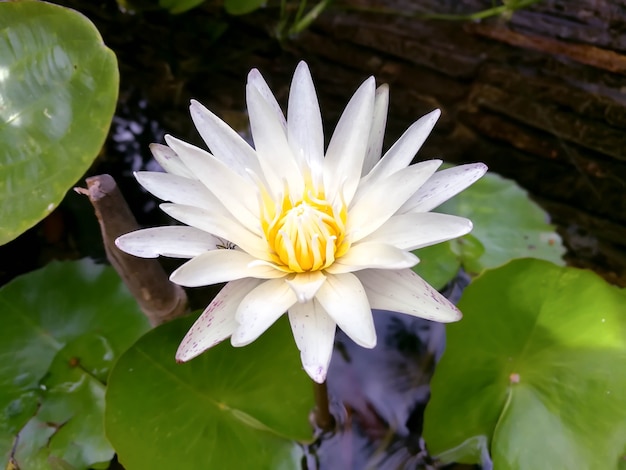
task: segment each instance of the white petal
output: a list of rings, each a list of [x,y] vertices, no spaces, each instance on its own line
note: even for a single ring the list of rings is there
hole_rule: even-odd
[[[431,160],[412,165],[397,172],[388,177],[377,182],[373,185],[365,185],[359,188],[359,196],[353,206],[349,209],[346,229],[353,243],[365,237],[383,225],[419,188],[436,170],[442,162],[438,160]]]
[[[321,183],[324,152],[324,140],[322,120],[318,101],[312,79],[308,68],[305,62],[300,62],[297,67],[291,84],[288,107],[288,141],[294,155],[299,163],[302,174],[306,176],[310,170],[311,176],[316,185]]]
[[[380,228],[360,241],[364,242],[374,242],[387,243],[400,249],[413,250],[445,241],[467,234],[472,230],[472,222],[468,219],[451,215],[427,212],[425,213],[412,213],[393,216]]]
[[[249,115],[251,130],[259,162],[268,184],[268,190],[273,192],[275,196],[287,185],[291,194],[299,196],[303,193],[303,179],[288,142],[286,133],[272,109],[265,100],[256,87],[249,84],[246,88],[247,107]]]
[[[171,174],[193,179],[197,179],[193,172],[187,168],[180,158],[176,154],[172,149],[164,145],[153,143],[149,147],[155,159],[166,172]]]
[[[289,308],[289,318],[295,341],[301,353],[301,359],[304,369],[312,379],[318,383],[322,383],[325,381],[333,350],[336,326],[335,322],[330,318],[317,301],[313,300],[312,302],[298,303]]]
[[[234,130],[197,101],[191,100],[190,111],[192,119],[198,131],[210,150],[213,152],[214,156],[242,177],[248,180],[250,171],[258,175],[261,175],[260,167],[254,149]]]
[[[292,288],[297,298],[299,303],[304,303],[310,301],[315,295],[323,283],[325,282],[326,278],[323,273],[319,271],[311,272],[296,274],[293,278],[286,281],[288,285]]]
[[[426,115],[421,118],[408,128],[405,132],[386,153],[365,179],[369,184],[389,176],[394,173],[408,166],[423,144],[432,130],[441,113],[438,109]]]
[[[487,166],[482,163],[473,163],[449,168],[436,173],[400,208],[399,213],[414,212],[428,212],[465,189],[485,174],[487,170]]]
[[[155,196],[163,200],[181,204],[189,205],[225,212],[223,205],[217,199],[200,181],[166,173],[150,172],[136,172],[135,176],[137,180],[144,188]]]
[[[324,161],[324,183],[326,190],[326,195],[331,201],[342,189],[344,203],[349,204],[356,190],[360,178],[371,129],[375,95],[375,81],[371,76],[357,90],[347,105],[339,121],[330,141]]]
[[[363,286],[356,276],[350,272],[345,274],[333,275],[329,274],[326,281],[321,287],[316,295],[316,299],[327,313],[348,336],[359,345],[368,348],[373,348],[376,344],[376,333],[370,306]]]
[[[296,295],[283,279],[274,279],[262,283],[244,298],[237,309],[236,316],[239,326],[231,338],[231,344],[237,347],[246,345],[255,340],[264,332],[283,314],[297,302]]]
[[[258,197],[255,186],[250,184],[249,180],[243,178],[210,154],[192,145],[166,134],[165,139],[169,146],[173,148],[184,162],[198,177],[202,182],[222,203],[225,208],[250,231],[260,234]]]
[[[231,242],[256,258],[264,259],[268,256],[267,243],[264,239],[250,232],[231,217],[216,213],[210,212],[201,208],[185,205],[164,203],[159,206],[163,211],[178,221],[209,233],[227,242]]]
[[[386,124],[389,100],[389,88],[386,83],[377,88],[375,96],[375,101],[372,125],[369,136],[368,146],[362,170],[362,176],[369,173],[376,164],[381,158],[384,139],[385,128]]]
[[[252,69],[249,73],[247,83],[255,87],[263,97],[264,99],[273,110],[283,129],[286,130],[287,126],[283,112],[274,95],[259,71],[256,69]]]
[[[232,335],[238,325],[235,319],[235,312],[242,299],[262,281],[255,279],[243,279],[230,282],[222,289],[186,334],[177,351],[175,359],[179,362],[185,362],[195,357]]]
[[[390,269],[402,269],[411,267],[417,264],[419,260],[414,254],[385,243],[374,242],[372,243],[359,243],[351,246],[348,252],[329,267],[326,272],[336,274],[350,272],[371,268]]]
[[[220,242],[217,238],[210,234],[192,227],[182,226],[166,226],[145,229],[128,233],[116,239],[116,246],[127,253],[144,258],[155,258],[160,255],[177,258],[191,258],[209,250],[214,250]]]
[[[211,251],[205,252],[195,257],[181,266],[171,274],[170,280],[175,283],[187,287],[199,287],[248,277],[262,279],[268,279],[284,277],[285,273],[266,265],[251,266],[250,263],[256,259],[243,251],[231,249],[218,249]]]
[[[389,270],[366,270],[356,273],[366,290],[369,301],[372,308],[399,312],[439,322],[449,322],[458,321],[462,316],[461,312],[449,301],[414,272],[409,269],[395,271]]]

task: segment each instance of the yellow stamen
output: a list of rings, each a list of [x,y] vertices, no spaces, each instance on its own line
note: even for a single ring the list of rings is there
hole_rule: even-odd
[[[283,195],[279,201],[273,202],[265,198],[262,202],[262,228],[267,240],[271,257],[278,266],[288,272],[306,272],[322,270],[333,264],[335,260],[347,252],[349,245],[345,232],[347,210],[343,201],[334,205],[327,201],[323,193],[315,194],[308,188],[303,198],[296,198],[288,194]]]

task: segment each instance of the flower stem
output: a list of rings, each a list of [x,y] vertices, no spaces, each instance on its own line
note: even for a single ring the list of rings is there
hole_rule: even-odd
[[[314,424],[323,432],[329,432],[333,430],[335,426],[335,420],[330,411],[328,396],[327,386],[326,382],[321,383],[313,382],[315,405],[313,416]]]
[[[95,210],[100,226],[105,249],[107,257],[137,301],[140,307],[153,326],[163,323],[185,313],[187,309],[187,296],[181,287],[170,282],[165,272],[157,260],[138,258],[127,254],[118,249],[114,242],[117,237],[140,228],[136,220],[112,177],[106,174],[87,178],[87,188],[74,188],[78,193],[87,195]]]

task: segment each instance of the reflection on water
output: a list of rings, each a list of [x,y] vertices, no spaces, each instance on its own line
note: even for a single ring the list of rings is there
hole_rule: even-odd
[[[429,398],[429,384],[435,365],[445,348],[445,328],[443,324],[392,312],[374,310],[374,317],[379,344],[372,350],[358,346],[339,330],[336,336],[335,349],[328,375],[328,382],[332,410],[339,424],[336,434],[322,436],[316,443],[308,448],[305,465],[308,470],[353,470],[374,469],[381,470],[429,468],[431,461],[421,436],[424,410]],[[456,304],[469,279],[462,271],[443,293]]]

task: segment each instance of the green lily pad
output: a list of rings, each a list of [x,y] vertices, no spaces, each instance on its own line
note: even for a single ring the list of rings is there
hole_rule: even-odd
[[[564,264],[562,257],[565,251],[559,236],[548,222],[548,214],[529,198],[527,192],[519,187],[514,181],[506,179],[492,173],[488,173],[478,181],[461,193],[437,208],[437,212],[447,213],[469,218],[475,224],[471,234],[440,244],[416,250],[415,253],[422,261],[413,269],[436,288],[440,289],[456,275],[459,267],[472,274],[477,274],[486,269],[500,266],[513,259],[520,258],[529,258],[544,259],[560,265]]]
[[[7,462],[17,439],[15,458],[22,469],[50,469],[53,461],[57,466],[63,463],[79,469],[112,459],[113,451],[104,434],[103,423],[105,382],[115,359],[150,327],[147,321],[113,269],[84,260],[79,262],[55,262],[40,270],[20,277],[0,289],[0,310],[3,316],[3,326],[0,330],[0,459]]]
[[[105,47],[97,30],[87,18],[75,11],[56,5],[34,1],[0,2],[0,147],[0,244],[4,244],[16,237],[49,214],[60,202],[69,188],[85,173],[99,152],[106,137],[116,104],[119,79],[115,54]]]
[[[253,343],[243,348],[234,348],[226,341],[187,363],[179,365],[173,360],[178,344],[192,324],[193,318],[182,318],[156,328],[143,337],[119,359],[111,375],[106,397],[106,430],[121,462],[127,470],[183,468],[222,469],[298,469],[301,453],[294,440],[309,441],[313,435],[307,418],[313,406],[312,382],[303,371],[288,323],[284,317]]]
[[[626,392],[626,292],[608,284],[593,272],[556,266],[546,261],[525,259],[515,261],[479,276],[465,291],[459,305],[465,316],[460,323],[448,325],[446,350],[432,380],[432,397],[426,409],[424,436],[431,453],[446,461],[478,463],[490,453],[495,469],[581,468],[596,469],[616,469],[626,447]]]

